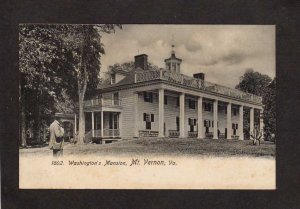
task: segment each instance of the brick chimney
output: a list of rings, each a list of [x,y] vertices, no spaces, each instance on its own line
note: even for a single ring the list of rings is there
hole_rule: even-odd
[[[138,68],[139,67],[143,69],[144,70],[148,70],[148,55],[144,54],[140,54],[140,55],[135,56],[135,68]]]
[[[198,79],[205,80],[205,74],[203,73],[195,73],[197,74],[193,74],[193,77]]]

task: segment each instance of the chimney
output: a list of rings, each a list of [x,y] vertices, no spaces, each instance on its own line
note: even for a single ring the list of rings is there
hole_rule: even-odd
[[[193,74],[193,77],[198,79],[205,80],[205,74],[203,73],[195,73],[197,74]]]
[[[144,70],[148,70],[148,56],[145,54],[142,54],[135,56],[135,68],[138,68],[139,67],[143,69]]]

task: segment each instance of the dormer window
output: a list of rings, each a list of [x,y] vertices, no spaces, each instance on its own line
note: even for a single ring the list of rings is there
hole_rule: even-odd
[[[116,74],[114,73],[112,74],[111,75],[111,84],[117,83],[116,82]]]

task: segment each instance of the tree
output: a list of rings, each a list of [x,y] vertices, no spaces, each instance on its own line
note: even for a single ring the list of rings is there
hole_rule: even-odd
[[[266,93],[263,102],[264,106],[264,110],[263,114],[265,127],[264,130],[265,139],[276,142],[275,141],[276,125],[276,82],[275,77],[273,80],[268,86],[266,90]]]
[[[67,93],[73,97],[77,94],[79,110],[79,124],[78,139],[77,144],[84,144],[85,128],[84,101],[85,94],[90,90],[96,88],[99,82],[100,66],[101,65],[100,60],[101,54],[105,53],[103,46],[101,42],[101,37],[100,33],[104,32],[106,33],[110,33],[115,31],[115,25],[67,25],[66,28],[66,32],[63,37],[63,51],[66,52],[64,56],[66,60],[72,60],[72,69],[68,69],[66,73],[63,74],[64,78],[63,80],[69,83],[74,84],[71,88],[67,88]],[[121,27],[120,25],[117,26]]]
[[[264,75],[258,72],[256,72],[252,69],[247,69],[243,76],[240,77],[240,81],[238,85],[236,85],[236,89],[242,90],[242,91],[257,95],[262,97],[264,108],[264,113],[263,117],[264,123],[264,137],[267,141],[271,138],[265,133],[269,133],[270,127],[270,120],[275,120],[275,97],[274,97],[270,94],[274,89],[274,95],[275,93],[275,87],[270,87],[272,80],[268,75]],[[249,131],[250,132],[249,128],[250,128],[248,120],[250,116],[249,112],[245,111],[244,114],[244,132],[246,136],[246,138],[251,136],[250,135]],[[270,108],[273,109],[273,116],[269,110]],[[271,127],[272,131],[275,129]],[[275,135],[275,132],[271,132],[274,133]]]
[[[26,147],[26,134],[27,126],[33,126],[34,137],[36,141],[40,142],[41,137],[41,133],[40,129],[44,121],[49,119],[55,110],[53,109],[54,99],[60,97],[61,83],[57,74],[57,70],[62,63],[59,62],[59,41],[57,38],[57,29],[48,25],[20,25],[19,30],[19,57],[20,81],[20,92],[21,118],[22,123],[21,128],[22,139],[21,144]]]
[[[63,101],[67,98],[73,101],[77,101],[79,105],[79,136],[78,143],[83,143],[84,133],[84,122],[83,101],[86,92],[96,88],[99,81],[100,63],[101,54],[104,54],[104,49],[101,43],[101,32],[111,33],[115,30],[116,25],[20,25],[20,42],[19,65],[21,74],[24,80],[20,88],[21,96],[21,105],[26,117],[24,119],[25,123],[21,126],[25,128],[26,121],[34,120],[35,137],[39,139],[38,135],[41,124],[41,120],[49,119],[56,109],[54,104],[59,101]]]

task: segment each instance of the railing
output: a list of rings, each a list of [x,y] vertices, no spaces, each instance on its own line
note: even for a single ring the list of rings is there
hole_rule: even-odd
[[[158,131],[143,130],[139,130],[139,137],[157,137],[158,135]]]
[[[239,138],[240,137],[236,135],[232,135],[231,138],[235,140],[238,140]]]
[[[190,132],[189,130],[188,135],[188,137],[192,138],[196,138],[198,135],[198,133],[194,131],[195,132]]]
[[[156,80],[163,80],[174,83],[180,84],[185,86],[203,90],[221,94],[232,97],[252,102],[258,103],[262,103],[262,97],[261,97],[248,93],[235,89],[212,83],[203,80],[190,77],[185,75],[167,71],[165,70],[148,70],[150,71],[136,72],[135,77],[135,83],[143,82],[147,81]]]
[[[209,138],[213,138],[213,133],[211,132],[207,132],[209,133],[205,133],[205,137],[211,139]]]
[[[104,99],[93,99],[89,100],[85,100],[84,102],[84,106],[86,107],[91,106],[99,106],[97,105],[102,106],[121,106],[121,100]]]
[[[169,137],[172,138],[178,138],[180,136],[180,132],[176,130],[169,130]]]
[[[94,137],[119,137],[120,135],[120,130],[118,129],[103,129],[103,136],[101,136],[101,129],[97,129],[93,130],[94,134]]]

